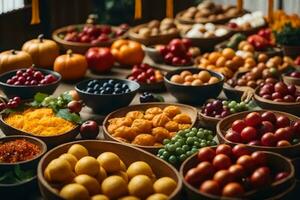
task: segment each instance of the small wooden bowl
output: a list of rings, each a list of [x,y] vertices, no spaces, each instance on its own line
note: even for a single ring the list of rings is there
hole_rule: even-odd
[[[143,45],[142,47],[146,54],[153,62],[158,63],[163,63],[163,57],[160,53],[160,51],[153,46],[147,46]]]
[[[284,83],[290,85],[294,85],[300,89],[300,78],[290,77],[292,76],[287,75],[287,73],[283,74],[282,75],[282,79]]]
[[[236,114],[230,115],[221,120],[217,125],[217,137],[221,144],[222,143],[227,143],[231,145],[235,145],[239,143],[232,142],[226,139],[225,136],[226,132],[230,127],[233,122],[238,119],[243,119],[249,113],[253,112],[254,111],[244,111],[246,112],[241,112]],[[300,143],[294,145],[282,147],[274,147],[260,146],[244,144],[251,150],[254,151],[269,151],[283,155],[291,158],[295,157],[300,156],[300,150],[299,152],[300,144]],[[290,120],[294,121],[298,121],[300,117],[297,117],[288,113],[277,111],[273,111],[271,110],[275,115],[282,115],[287,116]],[[256,110],[255,112],[262,113],[270,110]]]
[[[218,199],[231,200],[252,199],[281,199],[275,196],[279,196],[281,197],[284,192],[294,186],[295,180],[295,170],[290,160],[278,154],[271,152],[263,151],[267,156],[267,161],[268,165],[273,167],[277,171],[285,171],[289,172],[289,176],[281,180],[274,183],[269,187],[264,188],[260,190],[253,190],[245,193],[245,195],[241,198],[236,198],[222,197],[203,193],[198,190],[185,181],[184,177],[188,170],[194,167],[196,167],[199,162],[197,158],[197,153],[191,156],[184,161],[180,168],[180,173],[183,183],[185,189],[189,200],[197,200],[201,199],[216,200]],[[272,198],[270,198],[270,195],[273,195]]]
[[[286,102],[276,102],[271,100],[265,99],[264,98],[259,96],[258,94],[260,87],[257,87],[255,90],[253,98],[255,103],[260,107],[263,109],[270,109],[285,112],[298,116],[300,116],[300,102],[290,102],[292,103]]]
[[[50,200],[60,200],[64,199],[60,197],[55,190],[45,179],[43,173],[47,165],[54,159],[58,157],[62,154],[67,152],[71,145],[75,144],[79,144],[84,146],[89,152],[91,156],[97,157],[100,153],[105,152],[113,152],[117,154],[127,166],[136,161],[143,161],[149,163],[153,171],[157,177],[162,177],[166,176],[174,179],[177,183],[177,187],[169,197],[168,199],[173,200],[180,200],[180,193],[182,186],[182,182],[179,173],[171,165],[164,161],[149,153],[137,148],[131,147],[131,146],[114,142],[105,141],[87,140],[82,141],[74,142],[64,144],[57,147],[51,150],[43,156],[38,166],[38,180],[43,199]]]
[[[49,136],[40,136],[31,134],[15,128],[7,124],[4,120],[4,118],[8,115],[2,114],[0,117],[0,128],[4,134],[5,135],[22,135],[34,137],[39,139],[46,143],[49,148],[56,146],[60,144],[74,140],[76,136],[77,136],[79,132],[80,126],[77,125],[75,128],[65,133],[59,135]]]
[[[228,99],[237,100],[235,101],[240,101],[242,96],[244,92],[245,91],[239,90],[231,86],[227,83],[225,82],[223,86],[223,90],[225,94],[225,95]]]
[[[140,28],[147,27],[147,24],[142,24],[140,25],[139,25],[130,29],[128,33],[129,38],[132,40],[136,41],[145,45],[165,44],[168,44],[172,39],[177,38],[181,35],[179,35],[179,31],[176,33],[166,34],[162,34],[155,36],[144,37],[137,34],[137,32]]]
[[[216,126],[217,124],[221,119],[222,118],[210,117],[212,116],[207,116],[201,112],[203,111],[201,109],[199,112],[199,124],[204,127],[212,130],[216,130]]]
[[[197,120],[197,109],[188,105],[171,103],[142,103],[144,104],[139,104],[133,105],[119,109],[107,115],[103,122],[103,134],[105,139],[110,141],[114,141],[118,142],[123,143],[125,142],[118,140],[109,133],[107,129],[109,122],[110,119],[119,117],[123,117],[130,111],[136,111],[134,110],[140,111],[144,111],[152,107],[158,107],[163,109],[164,108],[171,105],[175,105],[175,106],[179,107],[182,112],[187,114],[191,117],[192,121],[191,127],[192,127],[196,124]],[[131,144],[125,143],[131,146],[139,147],[139,148],[151,153],[156,154],[161,147],[153,146],[146,146]]]

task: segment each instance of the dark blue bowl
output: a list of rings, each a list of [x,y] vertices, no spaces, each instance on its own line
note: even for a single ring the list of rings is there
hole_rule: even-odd
[[[6,83],[6,81],[10,78],[15,75],[15,73],[19,70],[26,70],[26,68],[22,68],[24,69],[19,69],[10,71],[2,74],[0,76],[0,88],[8,98],[13,98],[11,97],[18,96],[22,98],[20,99],[32,99],[36,93],[40,92],[41,93],[49,94],[49,95],[53,94],[56,89],[58,86],[61,80],[61,75],[58,73],[51,70],[36,68],[36,70],[40,71],[45,75],[52,74],[58,79],[54,82],[49,84],[39,86],[37,85],[32,86],[18,85],[11,85]]]
[[[88,93],[84,91],[87,85],[90,80],[85,80],[81,82],[78,83],[75,87],[75,88],[79,95],[81,100],[96,113],[103,114],[107,114],[119,108],[124,107],[129,105],[135,96],[140,86],[137,82],[124,79],[106,78],[102,78],[98,79],[95,79],[101,84],[109,80],[113,80],[118,81],[118,82],[123,84],[127,84],[129,88],[131,91],[127,93],[119,94],[96,94]]]

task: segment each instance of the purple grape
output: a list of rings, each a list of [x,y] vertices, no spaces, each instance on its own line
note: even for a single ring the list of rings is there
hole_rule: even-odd
[[[223,104],[222,105],[222,101],[219,100],[215,100],[212,102],[212,106],[216,109],[215,110],[219,111],[222,110]]]
[[[230,113],[230,111],[228,110],[224,110],[221,114],[222,119],[223,118],[229,115]]]

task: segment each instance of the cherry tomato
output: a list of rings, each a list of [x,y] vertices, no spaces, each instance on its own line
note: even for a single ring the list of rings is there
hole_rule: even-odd
[[[264,187],[271,182],[271,172],[269,168],[267,167],[260,167],[253,172],[251,176],[250,181],[253,187],[256,188]]]
[[[246,127],[246,125],[244,121],[245,120],[235,120],[232,124],[231,128],[233,128],[231,129],[239,133]]]
[[[284,127],[286,128],[281,128],[277,129],[275,133],[274,134],[275,137],[277,141],[282,140],[290,140],[292,136],[293,132],[293,131],[292,127]]]
[[[245,176],[246,173],[244,167],[242,165],[236,164],[231,166],[230,166],[228,170],[233,176],[234,178],[239,179]]]
[[[292,124],[293,130],[297,137],[299,137],[300,135],[300,121],[297,121]]]
[[[227,170],[223,170],[225,169],[221,170],[220,170],[215,173],[213,177],[213,181],[214,180],[218,182],[220,186],[223,186],[230,182],[234,180],[234,178],[233,174],[232,174]]]
[[[245,120],[244,120],[246,125],[248,126],[252,126],[252,127],[256,126],[260,124],[262,120],[260,114],[257,112],[252,112],[248,114],[245,118]]]
[[[233,155],[237,158],[238,158],[244,155],[250,155],[250,152],[245,144],[237,144],[239,145],[235,145],[232,149]]]
[[[253,146],[261,146],[261,141],[259,140],[255,140],[251,141],[248,143],[246,144]]]
[[[227,139],[229,141],[233,142],[238,143],[242,141],[241,138],[240,133],[237,132],[231,129],[227,131],[225,135],[225,139]]]
[[[286,116],[281,115],[277,117],[276,122],[276,126],[277,128],[281,128],[286,127],[290,125],[290,121],[288,117]]]
[[[206,180],[206,181],[202,183],[199,189],[200,192],[216,195],[220,195],[221,191],[221,189],[218,182],[214,180]]]
[[[227,155],[223,154],[218,154],[218,156],[217,154],[213,160],[213,165],[216,169],[220,170],[221,169],[227,169],[229,168],[231,164],[231,160]]]
[[[196,169],[200,171],[201,176],[205,178],[206,179],[211,178],[215,172],[214,167],[210,162],[206,161],[202,162],[201,162],[197,165]]]
[[[239,157],[236,163],[242,165],[248,172],[254,169],[255,165],[255,161],[254,160],[251,156],[247,155],[242,155],[244,156]]]
[[[291,146],[291,143],[289,141],[285,140],[282,140],[278,141],[276,146],[279,147]]]
[[[276,142],[277,142],[276,138],[274,134],[270,132],[266,133],[261,137],[261,144],[264,146],[275,146]]]
[[[232,183],[229,183],[223,188],[222,195],[228,197],[241,197],[244,193],[245,192],[243,187],[239,183],[235,182],[230,182]]]
[[[201,161],[210,161],[208,162],[212,161],[215,156],[216,155],[215,150],[210,147],[204,147],[200,149],[198,153],[198,160]]]
[[[262,120],[261,125],[259,128],[259,132],[258,130],[259,134],[260,134],[262,135],[267,132],[273,132],[274,130],[274,125],[269,121],[263,121]]]
[[[216,154],[224,154],[230,157],[232,154],[232,150],[231,146],[230,146],[226,144],[221,144],[217,146],[216,150]]]
[[[281,180],[289,176],[289,173],[287,172],[280,172],[276,174],[275,179],[277,181]]]
[[[266,165],[267,160],[266,155],[265,153],[259,151],[255,151],[257,152],[252,153],[251,156],[256,164],[258,166],[262,166]]]
[[[250,126],[248,126],[244,128],[241,133],[241,137],[244,142],[249,142],[256,139],[257,137],[257,133],[256,129]]]
[[[193,168],[189,170],[188,171],[186,174],[184,178],[186,182],[187,181],[190,184],[194,186],[198,185],[199,184],[206,179],[201,175],[201,170],[200,170],[197,168]]]

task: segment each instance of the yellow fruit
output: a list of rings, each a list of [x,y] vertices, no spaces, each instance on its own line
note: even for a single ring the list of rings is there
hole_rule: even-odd
[[[225,48],[224,50],[223,48],[222,55],[228,60],[232,59],[235,55],[235,53],[233,49],[229,48]]]
[[[163,177],[161,178],[160,178],[156,181],[155,182],[153,186],[154,190],[156,193],[160,193],[164,194],[168,196],[174,191],[177,186],[177,183],[171,178],[167,177]]]
[[[92,176],[96,176],[98,174],[100,167],[98,161],[93,157],[89,156],[85,156],[78,161],[75,166],[75,172],[77,175],[82,174],[86,174]]]
[[[199,72],[198,76],[199,78],[203,83],[208,82],[211,76],[211,75],[208,71],[204,70],[203,70]]]
[[[96,179],[96,178],[90,176],[85,174],[81,174],[81,175],[75,177],[74,180],[75,182],[84,186],[88,191],[90,195],[99,194],[101,190],[101,187],[99,183]]]
[[[45,173],[45,177],[48,181],[53,182],[65,182],[69,180],[73,177],[72,168],[68,161],[64,159],[60,158],[58,158],[51,161],[46,168]]]
[[[96,195],[95,194],[92,198],[91,196],[91,200],[109,200],[109,198],[107,196],[100,194]]]
[[[73,184],[69,184],[63,187],[59,194],[63,199],[70,200],[86,200],[90,199],[89,194],[87,190],[84,186],[81,185],[76,183],[71,183]]]
[[[117,171],[110,174],[112,175],[116,175],[122,177],[127,184],[128,182],[128,176],[126,172],[122,171]]]
[[[138,175],[134,177],[130,180],[130,181],[128,185],[128,190],[130,195],[131,195],[144,199],[153,193],[153,185],[151,180],[148,176],[144,175]]]
[[[141,200],[139,198],[132,196],[128,196],[120,198],[117,200]]]
[[[138,161],[133,163],[128,167],[127,172],[129,179],[130,179],[137,175],[145,175],[151,178],[154,176],[152,175],[154,175],[152,170],[150,166],[146,163],[142,161]]]
[[[169,197],[163,194],[157,193],[155,194],[154,194],[148,197],[146,200],[167,200],[168,198]]]
[[[75,156],[78,160],[85,156],[88,156],[88,150],[86,148],[79,144],[75,144],[73,145],[69,148],[68,153],[69,153]]]
[[[127,167],[126,166],[122,160],[120,160],[120,167],[122,171],[126,171]]]
[[[215,64],[217,60],[221,55],[221,53],[217,52],[213,52],[209,54],[208,59],[209,60],[211,64]]]
[[[208,82],[208,84],[214,84],[219,82],[220,80],[216,77],[211,77]]]
[[[108,177],[102,182],[101,186],[102,192],[102,193],[107,196],[111,199],[115,199],[125,195],[127,194],[127,185],[123,178],[119,177],[121,176],[114,176],[116,175]]]
[[[119,156],[114,153],[110,152],[104,152],[98,156],[97,160],[100,164],[105,170],[107,173],[116,172],[114,171],[119,171],[121,168],[120,164],[120,160]]]
[[[62,154],[59,158],[60,158],[64,159],[68,161],[72,168],[72,170],[74,169],[77,162],[78,161],[76,157],[72,154],[68,153],[66,153]]]
[[[99,172],[97,176],[97,179],[100,184],[104,179],[108,178],[107,177],[107,174],[104,168],[100,166]]]

